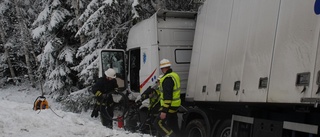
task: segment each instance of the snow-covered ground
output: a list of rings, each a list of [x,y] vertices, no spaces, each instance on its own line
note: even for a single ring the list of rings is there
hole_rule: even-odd
[[[23,85],[18,87],[14,86],[6,86],[0,88],[0,137],[150,137],[150,135],[135,133],[114,129],[110,129],[105,127],[101,125],[99,117],[97,118],[91,118],[90,116],[91,112],[87,112],[80,114],[73,113],[69,112],[65,112],[59,109],[60,107],[58,103],[56,103],[49,98],[47,98],[48,102],[52,109],[48,109],[40,111],[33,111],[33,104],[36,98],[41,95],[41,91],[31,87],[25,86],[27,84],[21,84]]]

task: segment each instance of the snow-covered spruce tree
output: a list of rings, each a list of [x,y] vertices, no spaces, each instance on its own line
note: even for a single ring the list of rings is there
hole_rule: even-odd
[[[85,86],[91,85],[97,75],[98,63],[97,57],[99,49],[119,48],[124,49],[126,48],[126,36],[131,25],[134,15],[132,8],[133,0],[92,0],[89,4],[84,12],[80,17],[80,20],[84,22],[83,26],[80,29],[77,34],[79,35],[81,34],[85,35],[87,39],[86,43],[81,46],[78,50],[76,56],[82,60],[78,65],[73,68],[80,73],[78,75]]]
[[[156,11],[153,7],[151,2],[148,0],[92,0],[87,6],[86,10],[82,14],[78,19],[83,23],[82,27],[78,30],[77,36],[84,35],[87,41],[78,49],[77,58],[81,59],[81,62],[76,66],[73,69],[79,72],[78,75],[81,81],[86,88],[82,90],[75,92],[71,94],[63,101],[65,108],[71,111],[78,112],[89,109],[88,104],[93,104],[92,93],[88,93],[88,87],[93,84],[98,74],[98,53],[99,49],[107,49],[111,48],[124,49],[126,48],[127,34],[132,25],[136,23],[153,15]],[[72,104],[74,105],[67,105]]]
[[[78,31],[77,36],[84,36],[86,41],[82,45],[78,50],[77,54],[77,58],[82,61],[72,69],[78,71],[78,75],[85,88],[71,94],[62,102],[65,110],[76,112],[87,111],[94,102],[93,98],[92,93],[88,92],[89,87],[94,81],[97,77],[98,71],[98,62],[97,58],[99,49],[118,48],[125,49],[127,36],[128,31],[132,24],[132,20],[136,17],[132,8],[135,3],[131,0],[120,0],[114,1],[110,0],[92,0],[86,7],[85,11],[81,15],[79,18],[80,22],[84,22],[82,26]]]
[[[17,82],[17,77],[21,77],[28,74],[32,84],[30,85],[34,86],[35,84],[33,80],[33,74],[32,70],[37,66],[32,64],[36,63],[35,62],[35,58],[30,57],[30,53],[34,50],[32,42],[30,39],[30,21],[34,20],[35,13],[30,5],[35,1],[33,0],[2,0],[0,3],[0,12],[1,30],[1,40],[3,44],[5,53],[2,57],[2,61],[7,60],[4,63],[10,71],[11,76],[6,76],[13,78],[14,81]]]
[[[77,33],[77,36],[82,35],[86,36],[86,43],[81,46],[78,50],[76,56],[81,59],[81,62],[76,66],[73,69],[79,72],[78,76],[85,86],[91,85],[94,81],[97,76],[98,72],[98,51],[101,49],[117,48],[118,49],[126,49],[127,35],[131,26],[140,21],[149,17],[154,14],[156,10],[154,10],[149,0],[141,0],[141,3],[137,0],[92,0],[88,5],[86,9],[82,14],[79,19],[83,22],[83,26],[79,30]]]
[[[33,45],[30,30],[30,16],[28,16],[28,12],[30,8],[29,8],[32,1],[26,0],[14,0],[14,6],[17,19],[17,25],[20,32],[20,36],[21,38],[19,42],[20,44],[21,42],[21,48],[24,54],[25,58],[25,62],[27,70],[27,73],[32,87],[35,87],[34,73],[33,71],[35,67],[31,67],[34,66],[36,66],[31,64],[33,61],[35,64],[35,58],[31,58],[30,49],[34,50]]]
[[[79,72],[78,75],[81,81],[86,86],[91,85],[97,75],[98,66],[98,62],[97,58],[99,49],[107,49],[111,48],[124,49],[126,48],[127,33],[133,24],[149,17],[156,12],[151,3],[150,0],[92,0],[88,5],[86,9],[82,14],[79,19],[83,22],[83,26],[81,27],[77,33],[78,36],[82,35],[86,36],[86,43],[81,46],[78,50],[76,56],[81,59],[81,62],[76,66],[73,69]],[[165,8],[171,10],[183,10],[188,11],[192,10],[193,6],[191,0],[188,4],[183,0],[177,0],[178,3],[164,1],[162,2],[168,3]],[[181,9],[179,5],[184,5],[185,7]]]
[[[37,56],[40,63],[38,71],[39,76],[44,79],[44,86],[49,88],[55,99],[59,101],[71,93],[74,89],[72,84],[77,81],[71,78],[73,74],[70,68],[74,63],[74,57],[76,49],[79,44],[79,40],[74,37],[75,32],[77,24],[74,24],[73,19],[74,17],[71,13],[71,1],[53,0],[43,0],[43,9],[40,13],[37,18],[33,23],[34,29],[32,30],[33,38],[39,42],[37,46],[43,50],[41,54]]]
[[[11,13],[9,11],[11,3],[10,1],[0,1],[0,39],[0,65],[1,75],[0,84],[1,86],[5,84],[6,82],[7,77],[16,77],[15,71],[14,71],[11,60],[9,57],[9,51],[11,43],[9,40],[9,36],[7,34],[8,28],[11,28],[7,25],[9,25],[10,19],[6,16]],[[10,73],[8,74],[6,70],[10,69]]]

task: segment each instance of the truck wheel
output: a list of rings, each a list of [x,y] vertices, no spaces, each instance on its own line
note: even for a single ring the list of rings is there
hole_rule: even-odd
[[[230,137],[231,133],[231,120],[227,119],[229,120],[225,120],[219,124],[214,137]]]
[[[186,131],[184,134],[186,135],[183,136],[190,137],[204,137],[208,136],[206,134],[205,124],[204,120],[200,119],[195,119],[191,121],[190,121],[186,127],[186,128],[185,132]]]

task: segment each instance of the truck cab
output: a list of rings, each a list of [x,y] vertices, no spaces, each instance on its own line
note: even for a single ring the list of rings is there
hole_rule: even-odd
[[[131,28],[128,37],[127,46],[127,50],[102,50],[100,54],[100,67],[99,76],[102,75],[105,70],[112,67],[118,72],[120,83],[120,87],[128,87],[129,90],[135,93],[139,93],[145,90],[149,86],[155,83],[156,80],[160,74],[159,63],[161,59],[165,58],[171,61],[173,70],[178,73],[181,79],[181,86],[183,94],[185,94],[191,57],[192,47],[195,28],[195,19],[196,13],[192,12],[172,11],[160,10],[150,17],[150,18],[138,23]]]

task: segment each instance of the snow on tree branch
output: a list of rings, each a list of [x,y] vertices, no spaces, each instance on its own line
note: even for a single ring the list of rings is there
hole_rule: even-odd
[[[58,57],[59,60],[63,60],[70,64],[74,63],[73,62],[73,56],[75,52],[75,50],[69,46],[67,46],[63,47],[63,48],[59,54]]]
[[[49,6],[47,5],[40,13],[37,18],[32,25],[35,26],[37,24],[42,24],[47,20],[50,13]]]
[[[46,30],[46,26],[44,25],[39,25],[39,26],[32,30],[32,36],[35,40],[36,39],[40,38],[42,34],[44,34]]]
[[[53,52],[54,48],[53,45],[52,41],[53,42],[52,40],[50,41],[46,44],[43,52],[45,53],[49,53]]]
[[[97,9],[98,9],[99,5],[98,1],[100,0],[92,0],[88,5],[84,12],[82,14],[79,18],[79,20],[84,21]]]
[[[139,14],[135,7],[135,6],[139,5],[139,4],[138,0],[134,0],[132,4],[132,13],[134,14],[133,18],[138,18],[139,16]]]
[[[76,57],[80,57],[85,56],[88,52],[92,51],[92,49],[96,46],[97,40],[95,37],[94,39],[92,39],[84,45],[79,48],[78,51],[76,55]]]
[[[48,28],[49,31],[53,31],[51,30],[56,27],[59,23],[64,22],[64,18],[65,20],[66,16],[69,16],[70,14],[67,10],[63,9],[59,9],[61,10],[53,10],[53,12],[51,16],[50,22]]]
[[[81,34],[89,35],[88,34],[88,33],[91,29],[89,28],[92,28],[95,23],[95,22],[99,21],[100,16],[103,15],[100,13],[103,13],[103,8],[104,10],[105,6],[103,6],[101,7],[91,15],[90,15],[89,19],[86,20],[83,25],[76,34],[76,37]]]
[[[92,61],[93,63],[95,59],[96,60],[98,56],[98,50],[95,50],[95,51],[88,55],[83,58],[85,59],[81,59],[83,60],[76,66],[72,68],[75,70],[80,71],[86,68],[86,66],[90,65],[91,63],[92,65]]]
[[[4,1],[0,3],[0,14],[2,14],[11,7],[8,5],[12,4],[11,0],[4,0]]]
[[[52,8],[55,8],[61,5],[61,4],[60,0],[53,0],[52,4],[51,2]]]

